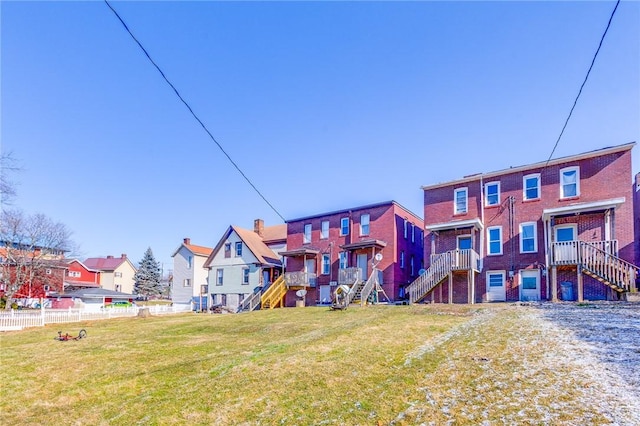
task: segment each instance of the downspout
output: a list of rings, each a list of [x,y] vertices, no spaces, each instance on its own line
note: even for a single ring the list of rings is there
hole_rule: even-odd
[[[481,218],[482,229],[480,231],[480,236],[479,259],[479,269],[481,273],[483,269],[484,257],[484,235],[485,223],[484,200],[484,192],[483,175],[480,175],[480,192],[481,198],[480,202]]]
[[[547,293],[546,298],[549,301],[551,293],[550,285],[550,281],[549,258],[549,232],[548,228],[549,224],[549,220],[543,220],[543,227],[544,241],[545,253],[544,251],[545,258],[545,262],[544,266],[546,274],[545,275]]]

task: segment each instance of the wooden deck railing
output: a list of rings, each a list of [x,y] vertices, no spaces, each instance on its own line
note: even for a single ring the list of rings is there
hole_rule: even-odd
[[[284,275],[284,279],[287,287],[315,287],[317,280],[317,274],[308,272],[300,271],[294,272],[286,272]]]
[[[262,308],[268,308],[272,309],[278,306],[283,306],[284,302],[284,297],[287,291],[287,287],[285,281],[284,275],[281,275],[276,281],[272,283],[268,289],[262,294],[261,299]]]
[[[637,291],[636,286],[636,280],[640,272],[640,268],[632,264],[621,259],[607,250],[601,249],[602,245],[596,245],[591,243],[579,242],[578,259],[580,265],[589,272],[606,281],[618,291]]]
[[[338,284],[341,285],[345,284],[346,285],[351,285],[361,280],[362,280],[362,269],[357,267],[350,267],[346,268],[339,269],[338,274]]]
[[[478,262],[479,258],[478,253],[470,249],[457,249],[433,256],[431,256],[432,263],[428,269],[412,283],[406,288],[409,295],[410,302],[415,303],[423,298],[450,273],[455,270],[461,270],[478,271]]]

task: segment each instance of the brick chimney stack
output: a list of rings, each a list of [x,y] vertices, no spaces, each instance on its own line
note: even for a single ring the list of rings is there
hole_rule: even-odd
[[[190,238],[184,238],[183,241],[185,245],[190,245]]]
[[[113,259],[114,258],[113,255],[109,255],[105,258],[109,259]]]
[[[121,259],[126,259],[127,258],[127,254],[121,254]]]
[[[255,219],[254,222],[254,232],[258,234],[261,237],[263,237],[264,231],[264,220],[260,219]]]

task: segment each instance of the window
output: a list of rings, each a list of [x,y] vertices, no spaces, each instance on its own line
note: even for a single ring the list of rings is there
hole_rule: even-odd
[[[310,224],[306,224],[304,225],[303,244],[306,244],[311,242],[312,225]]]
[[[410,259],[410,276],[414,276],[414,256],[412,255]]]
[[[467,213],[467,187],[463,188],[459,188],[454,191],[454,214],[460,214]]]
[[[329,221],[322,221],[321,224],[321,228],[320,239],[327,239],[329,236]]]
[[[414,243],[415,241],[415,226],[412,222],[411,224],[411,242]]]
[[[347,217],[343,218],[341,218],[341,228],[340,235],[343,236],[348,235],[349,233],[349,218]]]
[[[230,258],[231,256],[231,243],[225,243],[225,258]]]
[[[360,235],[362,236],[369,235],[370,221],[370,215],[368,214],[362,214],[360,218]]]
[[[347,268],[347,252],[340,252],[339,255],[339,267],[340,269],[344,269]]]
[[[123,277],[122,276],[122,272],[114,272],[114,277],[119,278]]]
[[[486,206],[495,206],[500,204],[500,182],[493,182],[485,184],[485,202]]]
[[[46,269],[45,272],[47,275],[51,275],[52,274],[52,270],[50,269]]]
[[[537,227],[535,222],[529,222],[527,223],[522,223],[520,226],[520,253],[533,253],[537,252]]]
[[[560,198],[576,197],[580,195],[579,184],[579,168],[574,166],[566,168],[560,170]]]
[[[242,256],[243,243],[241,242],[236,242],[235,245],[235,256],[238,257]]]
[[[330,272],[330,255],[328,254],[323,254],[322,259],[322,274],[324,275],[328,275]]]
[[[489,288],[490,287],[502,287],[504,284],[504,274],[503,272],[501,273],[487,273],[488,277]]]
[[[216,272],[216,285],[220,286],[223,285],[223,269],[217,269]]]
[[[408,237],[408,220],[406,219],[404,219],[403,228],[404,226],[404,238],[407,239]]]
[[[498,255],[502,254],[502,230],[501,226],[491,227],[487,228],[488,240],[488,255]]]
[[[189,279],[184,279],[183,283],[183,287],[191,287],[191,280]]]
[[[399,261],[400,265],[400,268],[404,268],[404,265],[405,255],[404,251],[401,251],[400,253],[400,257]]]
[[[527,175],[523,177],[523,200],[532,200],[540,198],[540,185],[541,181],[539,172],[538,174],[533,174]]]
[[[76,278],[81,276],[81,273],[78,271],[69,271],[68,275],[70,276],[68,277],[76,277]]]
[[[472,239],[470,235],[459,235],[461,236],[457,236],[457,249],[462,250],[467,250],[472,248]]]
[[[249,272],[250,272],[249,268],[243,268],[243,273],[242,284],[244,285],[248,285],[249,283]]]
[[[193,258],[192,256],[188,256],[187,261],[187,268],[190,269],[192,268],[192,262]]]

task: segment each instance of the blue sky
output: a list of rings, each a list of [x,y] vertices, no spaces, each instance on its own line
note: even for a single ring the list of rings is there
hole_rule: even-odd
[[[560,132],[616,2],[201,2],[112,2],[115,8],[223,147],[285,219],[394,199],[422,216],[422,186],[547,159]],[[267,225],[281,223],[279,216],[262,201],[197,124],[103,2],[4,2],[0,2],[1,26],[1,150],[10,151],[22,164],[15,206],[29,213],[41,212],[68,225],[85,257],[127,254],[137,263],[150,245],[157,259],[170,269],[172,252],[186,236],[196,244],[214,246],[229,224],[251,228],[255,218],[263,218]],[[621,2],[594,67],[554,158],[640,140],[640,2]],[[640,172],[640,146],[633,152],[633,172]]]

